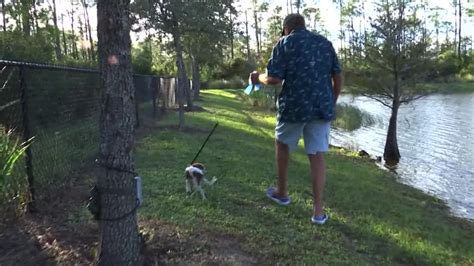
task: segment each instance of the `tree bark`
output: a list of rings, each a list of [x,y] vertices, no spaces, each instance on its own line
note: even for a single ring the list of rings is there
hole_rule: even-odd
[[[99,191],[107,190],[101,194],[101,219],[113,219],[126,215],[125,217],[111,221],[100,220],[100,249],[98,265],[138,265],[142,263],[140,253],[140,244],[137,223],[136,212],[132,211],[136,206],[136,192],[134,188],[134,175],[122,170],[133,171],[134,166],[133,157],[135,112],[134,97],[134,91],[131,61],[130,16],[129,5],[131,1],[99,0],[97,6],[99,53],[99,59],[101,78],[102,100],[101,108],[99,160],[103,170],[97,181]]]
[[[90,20],[88,12],[88,7],[86,1],[84,0],[83,2],[85,14],[85,18],[86,28],[90,44],[90,50],[89,48],[90,54],[90,56],[94,62],[96,60],[95,55],[94,46],[94,42],[92,36],[92,30],[90,22]]]
[[[22,26],[22,30],[25,36],[30,36],[31,32],[31,17],[30,12],[31,4],[31,0],[22,0],[21,3],[21,10]]]
[[[231,53],[231,58],[233,61],[234,57],[234,27],[232,15],[232,11],[230,9],[230,37]]]
[[[194,95],[193,96],[195,100],[199,99],[200,95],[200,89],[201,85],[200,78],[200,63],[198,58],[194,55],[193,54],[191,58],[192,60],[192,90]]]
[[[75,11],[74,13],[74,8],[73,6],[70,12],[71,18],[71,36],[72,48],[72,52],[73,58],[78,59],[78,52],[76,40],[74,23],[74,19]]]
[[[37,9],[36,4],[37,6],[36,0],[34,0],[32,1],[33,17],[32,15],[33,24],[35,28],[34,32],[37,33],[38,33],[39,30],[38,15]]]
[[[457,52],[457,39],[458,31],[458,27],[457,8],[458,7],[456,3],[454,1],[454,20],[455,24],[454,35],[454,49],[455,55]]]
[[[2,4],[1,2],[2,6],[2,11],[3,27],[3,31],[5,32],[7,31],[6,24],[6,17],[5,4],[5,0],[1,0]]]
[[[397,165],[401,157],[399,151],[397,137],[397,121],[399,105],[394,103],[392,107],[392,111],[390,119],[389,124],[386,141],[384,151],[384,159],[388,165]]]
[[[178,27],[177,20],[175,24],[176,29],[173,34],[174,41],[176,52],[176,63],[178,74],[177,90],[179,110],[179,130],[184,129],[184,100],[186,88],[186,83],[189,86],[187,79],[183,57],[183,51],[182,47],[180,34],[177,28]]]
[[[68,55],[68,50],[66,36],[64,25],[64,15],[61,15],[62,29],[63,46],[63,50],[65,55]]]
[[[462,23],[462,7],[461,0],[458,0],[458,17],[459,21],[458,32],[458,55],[460,62],[462,59],[461,49],[462,43],[461,27]]]

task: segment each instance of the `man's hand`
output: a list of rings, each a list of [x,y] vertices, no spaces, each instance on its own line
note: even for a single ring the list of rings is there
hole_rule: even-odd
[[[260,74],[258,71],[254,71],[250,73],[249,79],[250,83],[255,85],[260,83],[260,82],[259,78]]]

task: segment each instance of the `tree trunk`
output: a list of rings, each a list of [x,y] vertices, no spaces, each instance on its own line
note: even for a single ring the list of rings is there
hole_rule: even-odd
[[[37,6],[36,8],[37,3],[36,2],[38,1],[34,0],[32,2],[33,14],[32,21],[33,19],[33,24],[35,28],[35,30],[34,32],[38,33],[39,29],[38,17]]]
[[[200,95],[200,89],[201,85],[200,78],[200,64],[199,60],[196,56],[192,55],[191,60],[192,58],[192,90],[194,95],[193,96],[195,100],[199,99]]]
[[[458,30],[458,26],[457,21],[458,23],[457,12],[457,7],[458,7],[456,3],[454,1],[454,10],[455,8],[454,15],[455,28],[454,31],[454,49],[455,55],[457,52],[457,40]]]
[[[22,0],[21,3],[21,10],[22,26],[22,30],[25,36],[30,36],[31,32],[31,22],[30,9],[31,5],[30,1],[32,0]]]
[[[176,62],[178,74],[177,90],[179,110],[179,130],[183,130],[185,121],[184,120],[184,99],[185,95],[184,94],[186,90],[186,83],[189,87],[189,83],[187,79],[183,57],[182,52],[183,54],[181,40],[179,31],[176,29],[173,35],[176,52]],[[178,26],[177,21],[174,26],[177,28]]]
[[[458,0],[458,19],[459,23],[458,30],[458,55],[460,62],[462,59],[462,55],[461,51],[462,41],[461,29],[462,21],[462,7],[461,0]]]
[[[55,52],[57,60],[61,60],[62,58],[60,42],[60,31],[58,26],[57,13],[56,4],[56,0],[52,0],[52,2],[53,6],[49,8],[52,10],[54,28],[55,30],[54,36],[55,46]]]
[[[2,6],[2,11],[3,27],[3,31],[5,32],[7,31],[6,24],[6,17],[5,4],[5,0],[1,0],[2,4],[1,2]]]
[[[246,37],[247,54],[247,58],[250,63],[251,58],[250,57],[250,38],[248,30],[248,20],[247,11],[245,11],[245,21]]]
[[[230,37],[231,53],[231,58],[233,61],[234,57],[234,27],[232,15],[231,10],[230,13]]]
[[[78,48],[81,50],[79,50],[82,57],[82,59],[86,60],[90,59],[88,57],[88,50],[86,49],[84,49],[83,42],[85,38],[85,30],[84,32],[85,25],[82,21],[81,17],[78,17],[79,34],[79,38],[81,45],[82,46]]]
[[[63,46],[63,51],[66,56],[68,53],[67,41],[66,36],[64,25],[64,16],[62,13],[61,17],[62,29]]]
[[[107,191],[101,193],[101,219],[114,219],[113,221],[100,220],[100,249],[98,265],[141,265],[140,245],[135,208],[136,208],[136,192],[134,188],[134,175],[126,171],[133,171],[134,165],[133,159],[135,111],[134,98],[134,91],[131,61],[130,16],[129,5],[131,1],[99,0],[97,7],[99,49],[102,96],[100,127],[100,137],[99,158],[103,170],[97,181],[99,191]]]
[[[83,2],[85,14],[85,21],[87,29],[88,38],[90,43],[90,47],[89,52],[90,50],[90,56],[94,62],[96,60],[95,55],[94,46],[94,42],[92,36],[92,32],[89,15],[88,12],[88,7],[86,1],[84,0]]]
[[[74,6],[71,10],[70,14],[71,16],[71,31],[72,37],[71,35],[72,48],[72,52],[73,58],[78,59],[78,51],[77,47],[75,31],[74,24],[74,17],[75,13],[74,10]]]
[[[254,13],[255,29],[255,34],[257,47],[257,56],[261,55],[260,54],[260,46],[259,33],[259,29],[258,18],[257,7],[255,3],[254,9]]]
[[[392,111],[390,119],[389,124],[386,141],[383,155],[385,160],[388,165],[397,165],[401,157],[399,151],[397,139],[397,120],[399,105],[398,101],[393,101]]]

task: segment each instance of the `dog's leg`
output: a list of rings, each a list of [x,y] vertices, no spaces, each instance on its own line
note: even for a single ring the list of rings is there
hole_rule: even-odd
[[[186,193],[190,193],[192,191],[191,188],[191,184],[189,179],[184,180],[186,181]]]
[[[193,178],[192,181],[192,188],[193,192],[191,193],[191,197],[192,196],[201,189],[200,186],[197,181],[196,178]],[[190,187],[191,185],[191,180],[190,182]]]
[[[197,190],[199,191],[202,197],[202,200],[206,200],[207,199],[205,195],[205,193],[201,186],[199,186]]]

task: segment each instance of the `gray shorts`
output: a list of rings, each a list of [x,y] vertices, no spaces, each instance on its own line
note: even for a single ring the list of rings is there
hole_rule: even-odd
[[[285,144],[289,146],[290,150],[294,150],[297,146],[298,142],[302,135],[303,135],[305,150],[307,154],[311,154],[322,153],[327,152],[329,148],[329,142],[330,122],[326,121],[318,120],[313,120],[313,121],[301,123],[292,123],[282,122],[278,121],[275,130],[275,136],[278,141]]]

